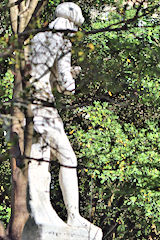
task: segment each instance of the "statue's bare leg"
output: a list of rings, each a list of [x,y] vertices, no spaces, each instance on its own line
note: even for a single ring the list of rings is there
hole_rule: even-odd
[[[101,229],[95,226],[87,220],[80,215],[79,210],[79,196],[78,185],[76,169],[71,169],[63,167],[61,167],[60,172],[60,184],[62,191],[65,204],[67,209],[68,215],[68,217],[67,224],[71,226],[85,228],[90,233],[91,239],[95,239],[93,238],[97,239],[95,240],[102,239],[102,233]]]
[[[58,119],[59,122],[56,123],[56,126],[60,126],[57,128],[59,129],[58,134],[56,139],[57,147],[56,155],[59,160],[61,165],[60,170],[59,177],[60,185],[62,192],[64,201],[67,211],[68,215],[67,224],[71,226],[86,228],[89,233],[90,231],[91,239],[102,239],[102,233],[101,229],[95,226],[87,220],[82,217],[79,212],[79,192],[78,188],[77,165],[77,160],[75,154],[65,133],[61,119]]]
[[[54,226],[58,228],[63,228],[63,229],[67,228],[67,224],[64,223],[59,217],[53,208],[50,201],[50,186],[51,178],[49,170],[50,152],[49,140],[47,134],[46,136],[45,127],[47,126],[43,126],[43,119],[39,117],[39,121],[35,120],[35,128],[38,133],[43,135],[44,136],[40,136],[36,142],[32,144],[31,154],[30,156],[32,160],[30,161],[29,166],[28,176],[29,184],[29,207],[31,211],[31,215],[34,219],[36,223],[37,224],[41,224],[52,225],[54,221]]]

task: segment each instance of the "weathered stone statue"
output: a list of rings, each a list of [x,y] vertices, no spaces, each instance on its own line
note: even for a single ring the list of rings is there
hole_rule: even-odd
[[[31,159],[29,166],[28,179],[29,177],[28,190],[29,194],[28,205],[30,217],[24,228],[22,240],[38,240],[79,240],[102,240],[102,233],[101,229],[95,226],[85,219],[79,213],[79,197],[77,171],[77,160],[69,141],[64,131],[63,123],[57,111],[54,107],[47,106],[48,103],[53,103],[54,97],[51,90],[56,86],[58,91],[65,94],[74,94],[75,88],[75,82],[72,75],[77,74],[79,67],[71,68],[71,48],[72,46],[70,41],[63,32],[52,33],[52,31],[38,33],[33,39],[31,47],[31,62],[32,60],[31,80],[33,88],[34,102],[32,105],[32,110],[34,114],[34,122],[35,138],[34,136],[31,152]],[[67,2],[59,5],[56,9],[56,19],[48,25],[51,29],[62,30],[76,30],[84,21],[81,10],[77,5],[71,2]],[[52,160],[50,154],[56,156],[60,163],[59,181],[68,215],[67,223],[63,222],[52,207],[50,200],[50,183],[51,179],[49,171],[49,161]]]

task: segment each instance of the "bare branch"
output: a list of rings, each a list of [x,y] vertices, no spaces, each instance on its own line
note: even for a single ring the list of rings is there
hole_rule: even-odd
[[[15,34],[16,32],[17,34],[18,26],[18,14],[19,10],[18,9],[18,5],[16,5],[14,4],[18,1],[14,0],[9,0],[9,3],[11,7],[10,8],[10,13],[12,28]]]
[[[26,1],[22,0],[18,1],[14,0],[9,0],[9,4],[10,10],[11,20],[12,26],[14,33],[22,33],[28,24],[31,19],[32,16],[36,8],[39,1],[40,0],[30,0]],[[43,1],[41,1],[41,5],[43,5]],[[18,22],[18,18],[19,16],[19,20]]]
[[[42,10],[47,3],[47,0],[42,0],[40,1],[39,1],[37,6],[35,10],[36,10],[34,13],[34,15],[39,16]]]
[[[137,10],[134,16],[133,17],[126,20],[123,20],[116,23],[110,25],[105,28],[95,29],[93,29],[89,31],[83,31],[83,33],[87,35],[92,34],[107,32],[114,32],[125,31],[130,29],[134,27],[135,28],[140,28],[139,26],[133,25],[132,26],[129,24],[134,23],[139,19],[140,19],[145,16],[147,16],[154,12],[154,10],[158,8],[159,6],[158,4],[153,7],[150,9],[149,9],[140,15],[139,13],[141,9],[142,5],[142,3],[137,9]],[[35,35],[36,34],[40,32],[51,31],[54,33],[59,32],[66,33],[64,34],[71,33],[76,33],[76,31],[70,30],[57,30],[53,29],[51,30],[50,28],[46,27],[47,28],[33,29],[27,30],[22,33],[19,34],[19,37],[26,36],[28,37],[31,34]],[[141,28],[153,27],[157,26],[157,24],[153,24],[151,25],[145,26],[141,26]]]
[[[38,0],[31,0],[29,5],[28,12],[26,19],[26,27],[31,19],[32,15],[34,12],[38,3]]]
[[[26,5],[24,1],[23,3],[22,1],[23,5],[21,3],[21,7],[20,11],[19,16],[21,15],[28,10],[30,2],[30,0],[26,2]]]
[[[129,26],[129,24],[136,22],[136,20],[137,20],[145,16],[149,15],[154,12],[154,10],[158,8],[159,6],[159,4],[158,4],[152,8],[149,11],[149,9],[142,14],[140,16],[139,13],[141,9],[141,5],[138,7],[136,12],[134,16],[133,17],[126,20],[123,20],[114,24],[107,26],[109,27],[104,28],[96,29],[88,31],[85,31],[85,34],[94,34],[102,32],[112,32],[112,31],[116,32],[131,29],[129,28],[133,28],[133,26]],[[120,25],[122,24],[122,26],[113,28],[112,27]]]
[[[26,9],[25,2],[26,1],[22,1],[22,3],[20,5],[20,11],[18,15],[19,15],[19,20],[18,33],[21,32],[23,32],[26,26],[26,19],[28,12],[27,13],[28,9],[27,7]]]

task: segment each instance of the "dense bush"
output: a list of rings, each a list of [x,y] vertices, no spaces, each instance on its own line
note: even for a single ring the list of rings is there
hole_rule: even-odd
[[[80,165],[79,173],[81,173],[80,178],[80,190],[85,206],[83,212],[87,218],[89,210],[93,210],[92,214],[95,215],[93,219],[102,227],[106,235],[107,235],[112,226],[116,225],[116,239],[131,239],[135,237],[136,239],[145,238],[154,230],[159,231],[160,227],[159,222],[160,218],[159,199],[160,194],[159,190],[160,162],[159,163],[160,156],[159,152],[160,148],[160,139],[159,141],[160,132],[158,126],[158,121],[146,121],[143,128],[139,128],[135,127],[134,123],[128,123],[120,124],[119,118],[111,109],[112,107],[106,103],[94,102],[94,106],[89,106],[79,110],[86,122],[88,129],[83,126],[75,126],[70,133],[73,139]],[[87,178],[90,186],[85,185]],[[86,198],[86,188],[89,195]],[[85,180],[84,173],[87,175]]]

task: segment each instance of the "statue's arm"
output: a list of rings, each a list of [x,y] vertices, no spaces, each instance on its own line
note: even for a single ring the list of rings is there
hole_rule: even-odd
[[[59,92],[64,92],[64,94],[74,94],[75,90],[75,81],[73,77],[79,70],[79,68],[77,69],[72,68],[71,65],[71,50],[72,46],[71,42],[67,39],[65,39],[62,48],[58,51],[57,60],[57,88]]]

